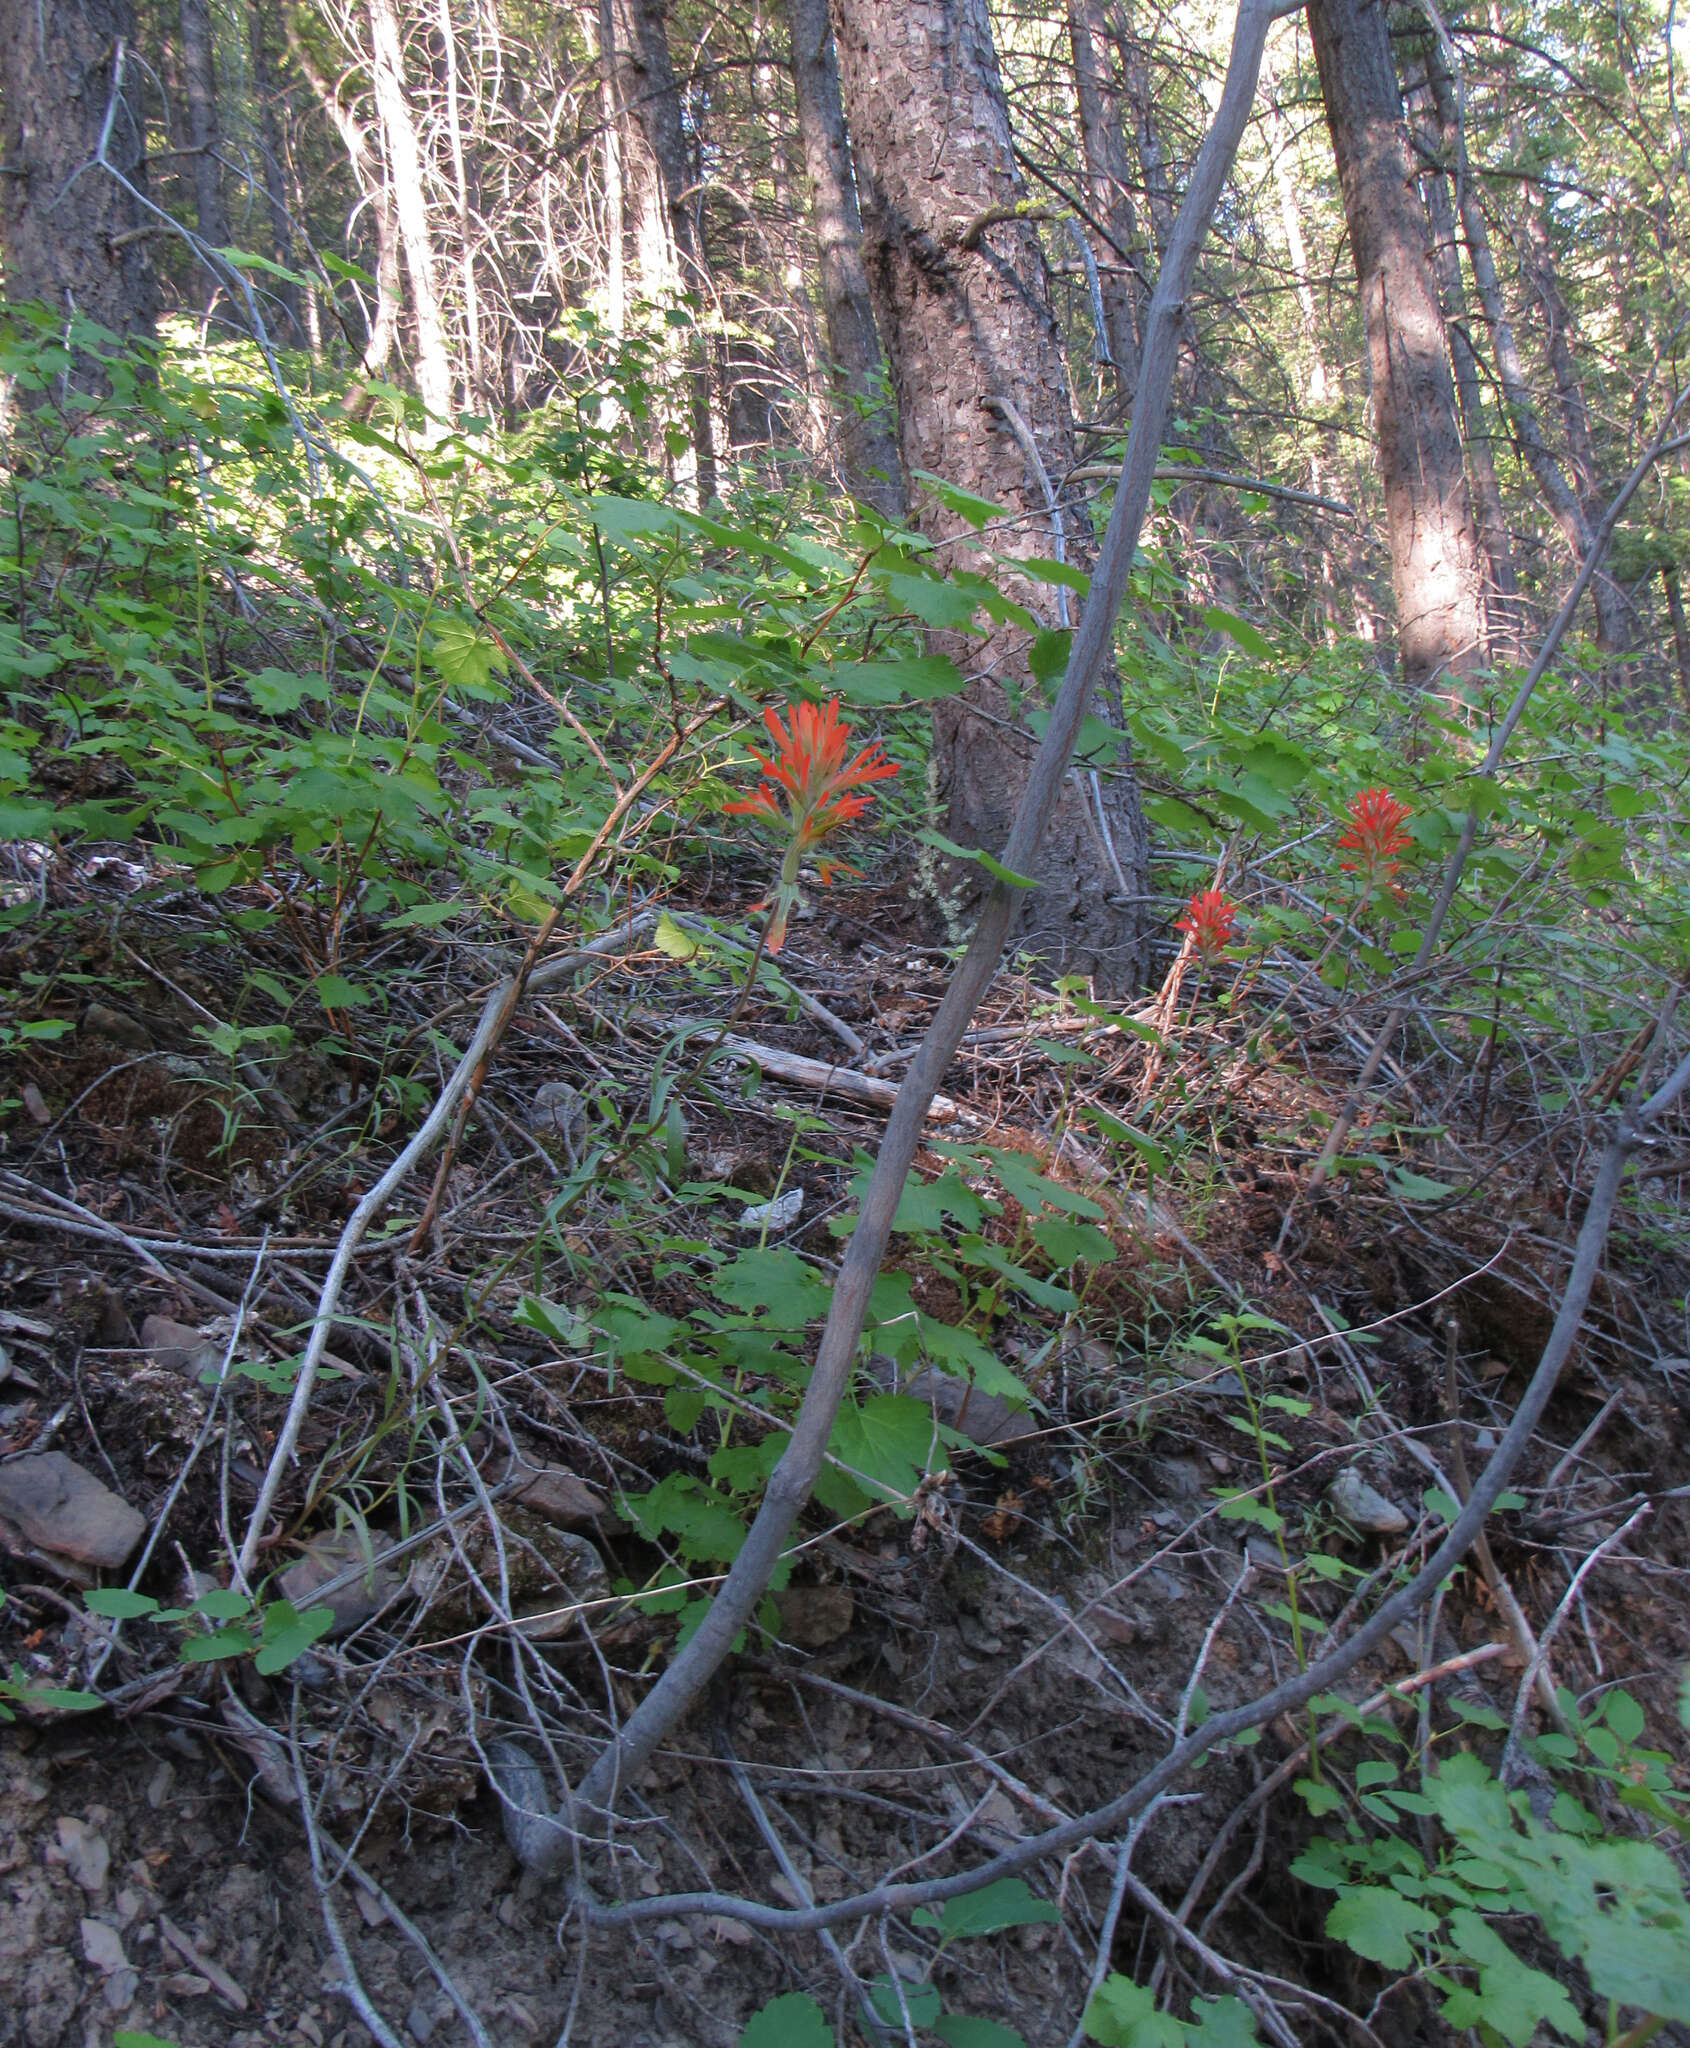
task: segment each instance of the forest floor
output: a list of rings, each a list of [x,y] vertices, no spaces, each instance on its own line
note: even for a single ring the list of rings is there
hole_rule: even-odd
[[[593,1730],[573,1701],[624,1714],[661,1664],[676,1621],[611,1598],[612,1581],[647,1583],[657,1554],[614,1501],[705,1459],[666,1415],[660,1390],[546,1338],[516,1316],[559,1160],[535,1134],[536,1090],[641,1087],[688,998],[665,954],[645,948],[523,1011],[500,1049],[426,1247],[378,1228],[357,1257],[300,1451],[266,1535],[265,1569],[304,1558],[319,1578],[432,1517],[432,1539],[337,1595],[344,1628],[271,1677],[250,1658],[181,1663],[156,1623],[87,1616],[64,1558],[9,1526],[0,1661],[36,1686],[99,1687],[101,1713],[26,1712],[0,1736],[0,2044],[92,2048],[126,2028],[190,2048],[368,2042],[348,1985],[407,2043],[480,2038],[610,2048],[731,2048],[759,2004],[801,1986],[857,2041],[850,1978],[926,1979],[935,1939],[909,1923],[842,1926],[838,1949],[705,1912],[587,1934],[513,1862],[476,1753],[482,1730],[524,1725],[518,1693],[555,1677],[558,1757],[577,1769]],[[1081,1316],[1006,1310],[991,1341],[1043,1404],[1016,1435],[996,1409],[911,1514],[888,1507],[829,1532],[814,1518],[774,1636],[749,1646],[639,1783],[603,1891],[631,1899],[705,1888],[789,1905],[964,1866],[1056,1818],[1095,1807],[1155,1760],[1195,1710],[1247,1700],[1294,1666],[1277,1544],[1218,1513],[1218,1490],[1256,1478],[1263,1443],[1289,1542],[1368,1573],[1419,1560],[1441,1525],[1424,1496],[1478,1467],[1541,1352],[1581,1211],[1584,1160],[1504,1074],[1409,1107],[1444,1130],[1414,1160],[1457,1192],[1419,1201],[1365,1168],[1283,1223],[1288,1202],[1357,1065],[1342,1016],[1294,1018],[1282,1054],[1248,1053],[1268,998],[1187,1029],[1161,1079],[1202,1141],[1136,1202],[1079,1145],[1051,1157],[1068,1085],[1064,1046],[1087,1044],[1092,1095],[1129,1119],[1144,1093],[1146,1046],[1129,1032],[1073,1032],[1028,978],[1006,973],[944,1088],[958,1112],[936,1135],[1018,1151],[1103,1205],[1117,1257],[1091,1280]],[[414,1096],[372,1115],[369,1074],[312,1052],[293,1057],[237,1122],[195,1049],[233,970],[183,900],[131,904],[120,862],[55,883],[112,912],[12,946],[5,972],[50,976],[79,1029],[18,1057],[0,1147],[0,1467],[57,1451],[140,1515],[155,1539],[142,1590],[176,1600],[227,1568],[286,1404],[265,1370],[294,1352],[346,1214],[417,1122]],[[1452,1662],[1428,1690],[1439,1727],[1459,1700],[1512,1714],[1524,1662],[1508,1599],[1541,1631],[1589,1550],[1646,1502],[1654,1509],[1589,1575],[1552,1642],[1551,1672],[1578,1697],[1623,1682],[1664,1740],[1690,1644],[1682,1561],[1690,1487],[1689,1247],[1618,1231],[1582,1344],[1491,1540],[1494,1579],[1465,1570],[1432,1616],[1354,1674],[1354,1697]],[[1288,1781],[1254,1797],[1307,1732],[1274,1723],[1258,1746],[1211,1756],[1139,1829],[1112,1960],[1138,1980],[1219,1989],[1191,1937],[1270,1990],[1302,2039],[1413,2044],[1449,2039],[1422,1984],[1382,1975],[1323,1936],[1328,1897],[1287,1875],[1313,1825]],[[782,1241],[827,1270],[858,1147],[872,1149],[882,1114],[763,1075],[688,1096],[685,1183],[805,1196]],[[845,1064],[893,1078],[944,984],[940,935],[904,884],[834,897],[790,938],[784,972],[867,1044]],[[951,2012],[993,2018],[1041,2048],[1073,2040],[1110,1906],[1110,1863],[1087,1848],[1037,1874],[1064,1916],[945,1948],[935,1978]],[[572,1250],[672,1317],[698,1301],[682,1240],[736,1234],[720,1204],[644,1241],[587,1219]],[[458,947],[407,989],[420,1033],[484,990],[498,949]],[[755,997],[736,1028],[776,1050],[841,1060],[837,1029]],[[1241,1307],[1280,1326],[1217,1365],[1185,1340]],[[919,1306],[953,1320],[959,1280],[918,1246],[899,1254]],[[1355,1577],[1298,1578],[1305,1622],[1336,1622]],[[1351,1470],[1381,1498],[1371,1533],[1333,1509],[1332,1481]],[[1283,1397],[1264,1438],[1256,1399]],[[400,1201],[415,1218],[429,1168]]]

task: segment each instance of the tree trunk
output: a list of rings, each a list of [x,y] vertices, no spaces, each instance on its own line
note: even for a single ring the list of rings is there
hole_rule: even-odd
[[[180,0],[179,14],[186,139],[198,234],[202,241],[219,250],[230,245],[232,238],[221,189],[221,169],[217,155],[220,140],[212,26],[208,0]],[[214,273],[206,273],[206,301],[208,305],[221,287]]]
[[[373,162],[368,132],[354,113],[341,102],[337,90],[316,65],[289,11],[284,7],[282,16],[290,52],[323,112],[340,137],[362,203],[369,206],[376,238],[376,305],[367,315],[367,333],[360,366],[368,376],[381,374],[394,348],[400,293],[397,225],[393,213],[391,182],[379,176]]]
[[[84,0],[38,8],[35,0],[0,0],[0,90],[5,116],[0,142],[0,242],[4,246],[7,294],[16,301],[42,300],[58,314],[77,311],[120,336],[152,334],[158,305],[143,208],[115,176],[89,164],[99,146],[108,108],[118,98],[106,143],[106,160],[134,186],[144,191],[144,131],[133,95],[140,79],[126,47],[132,31],[128,0]],[[104,381],[95,365],[83,360],[70,377],[79,389],[100,389]]]
[[[1058,519],[1077,565],[1089,566],[1092,534],[1084,506],[1047,503],[1046,486],[1074,466],[1075,444],[1062,348],[1052,315],[1045,261],[1015,162],[985,0],[833,0],[843,92],[860,176],[866,265],[898,399],[901,448],[907,475],[924,470],[1011,510],[1012,520],[983,539],[966,519],[929,495],[918,518],[951,566],[992,572],[990,555],[1054,555]],[[1145,842],[1134,781],[1122,749],[1102,778],[1071,769],[1041,860],[1024,944],[1063,970],[1092,972],[1109,988],[1136,984],[1144,967]],[[1001,849],[1035,749],[1022,712],[1037,701],[1022,629],[999,623],[982,636],[939,632],[933,644],[973,676],[966,694],[935,705],[934,762],[951,836],[971,848]],[[999,574],[1007,594],[1048,619],[1057,613],[1047,585]]]
[[[438,0],[437,17],[445,76],[447,126],[458,218],[459,247],[458,254],[463,295],[465,354],[468,387],[472,394],[479,394],[483,383],[481,313],[475,265],[475,242],[460,115],[457,42],[450,0]]]
[[[1408,83],[1416,136],[1424,166],[1420,183],[1432,231],[1431,256],[1443,306],[1478,524],[1496,598],[1493,639],[1519,647],[1520,627],[1517,579],[1483,400],[1478,360],[1467,325],[1467,310],[1449,176],[1444,167],[1450,141],[1426,66],[1420,66]]]
[[[624,332],[628,315],[625,255],[625,217],[622,130],[616,74],[614,21],[612,0],[595,0],[588,10],[590,32],[597,42],[600,71],[599,107],[602,130],[602,175],[604,191],[606,322],[616,336]]]
[[[1138,382],[1139,322],[1131,260],[1138,233],[1133,205],[1119,94],[1107,54],[1108,37],[1101,0],[1068,0],[1068,24],[1088,202],[1093,216],[1108,233],[1112,246],[1099,253],[1099,285],[1105,329],[1104,339],[1114,371],[1117,391],[1130,404]]]
[[[1457,157],[1462,219],[1474,279],[1490,334],[1498,376],[1516,443],[1574,558],[1581,567],[1594,545],[1594,527],[1585,506],[1550,447],[1533,400],[1499,277],[1479,193],[1469,167]],[[1618,592],[1610,577],[1599,574],[1594,584],[1598,643],[1605,647],[1617,646],[1613,601]],[[1429,72],[1446,146],[1460,150],[1454,103],[1447,76],[1436,66]]]
[[[260,0],[249,0],[246,18],[254,99],[256,103],[263,184],[270,227],[272,257],[281,265],[293,267],[293,238],[287,198],[281,138],[276,114],[277,94],[271,59],[268,26]],[[300,312],[298,287],[283,280],[269,280],[268,285],[285,306],[297,341],[308,339]]]
[[[1690,628],[1687,624],[1680,569],[1675,561],[1662,564],[1661,573],[1673,635],[1679,685],[1686,709],[1690,712]]]
[[[416,328],[417,388],[429,412],[442,420],[451,417],[453,381],[441,316],[434,249],[429,226],[423,163],[418,135],[405,94],[403,55],[395,0],[367,0],[372,40],[372,85],[382,131],[393,209],[404,254]]]
[[[661,234],[681,289],[694,296],[701,314],[712,298],[693,168],[667,36],[665,0],[613,0],[611,30],[621,110],[630,118],[629,136],[642,143],[640,187],[644,205],[643,244]],[[699,503],[703,508],[718,492],[711,408],[711,383],[704,337],[699,333],[691,344],[688,384]],[[648,291],[656,285],[656,248],[642,248],[642,266]]]
[[[827,0],[788,0],[794,85],[800,132],[811,191],[821,294],[840,421],[840,439],[845,477],[851,489],[893,519],[903,519],[904,496],[895,426],[885,397],[883,360],[863,261],[861,224],[840,93],[840,84]]]
[[[1337,166],[1364,317],[1403,673],[1408,685],[1421,689],[1470,669],[1481,652],[1484,628],[1482,560],[1468,487],[1444,324],[1429,261],[1426,216],[1419,196],[1382,0],[1308,0],[1307,14]]]

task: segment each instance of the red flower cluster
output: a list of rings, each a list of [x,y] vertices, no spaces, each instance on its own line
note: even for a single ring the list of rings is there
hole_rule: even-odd
[[[801,702],[788,706],[789,731],[774,708],[764,710],[764,721],[778,752],[774,761],[750,749],[767,777],[752,796],[725,804],[725,812],[757,814],[791,830],[793,845],[802,853],[869,808],[874,793],[845,794],[859,785],[897,775],[897,765],[887,760],[876,742],[862,749],[847,763],[846,752],[852,728],[839,720],[837,700],[830,699],[819,706]]]
[[[1187,934],[1198,957],[1207,960],[1218,958],[1234,938],[1238,907],[1219,890],[1210,889],[1193,894],[1182,917],[1175,922],[1174,930]]]
[[[1401,829],[1410,814],[1409,807],[1396,799],[1386,787],[1361,791],[1351,802],[1347,826],[1336,842],[1339,849],[1352,855],[1339,863],[1343,871],[1359,875],[1364,905],[1379,888],[1397,889],[1395,878],[1400,868],[1400,856],[1411,844],[1410,836]]]
[[[764,723],[776,747],[775,760],[750,749],[766,776],[752,796],[725,804],[724,811],[762,817],[788,834],[777,885],[768,900],[767,951],[779,952],[788,918],[798,899],[799,862],[803,854],[869,809],[875,793],[860,786],[895,776],[898,770],[875,742],[846,759],[852,728],[840,721],[837,700],[830,699],[818,706],[799,701],[788,705],[786,725],[774,708],[764,710]],[[818,862],[823,883],[843,863]]]

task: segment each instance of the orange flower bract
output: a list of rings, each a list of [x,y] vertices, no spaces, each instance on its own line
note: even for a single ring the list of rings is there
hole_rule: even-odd
[[[1193,894],[1182,917],[1175,921],[1174,929],[1187,935],[1195,952],[1203,959],[1217,959],[1234,938],[1238,907],[1219,890],[1210,889]]]
[[[759,815],[788,828],[799,852],[810,848],[869,809],[874,792],[849,794],[861,785],[897,775],[897,765],[886,759],[877,741],[861,749],[848,762],[846,758],[852,728],[840,720],[837,700],[830,699],[818,706],[799,701],[788,706],[786,726],[775,709],[765,709],[763,719],[777,750],[774,760],[750,749],[766,776],[752,796],[725,804],[725,812]]]
[[[1341,870],[1359,875],[1364,903],[1379,887],[1395,888],[1401,855],[1412,843],[1402,826],[1410,815],[1409,807],[1394,797],[1387,787],[1379,787],[1359,792],[1350,804],[1347,825],[1336,842],[1338,848],[1352,856],[1341,861]]]

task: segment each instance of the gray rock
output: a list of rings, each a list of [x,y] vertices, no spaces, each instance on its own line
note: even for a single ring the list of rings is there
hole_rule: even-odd
[[[205,1374],[216,1375],[220,1372],[226,1347],[225,1343],[194,1327],[185,1325],[160,1315],[149,1315],[142,1321],[141,1341],[155,1363],[197,1381]]]
[[[371,1619],[401,1590],[402,1574],[382,1562],[383,1551],[379,1544],[374,1548],[354,1529],[324,1532],[310,1540],[300,1558],[280,1576],[283,1594],[301,1611],[313,1605],[328,1605],[336,1617],[330,1636],[344,1634]],[[352,1584],[341,1587],[320,1599],[317,1590],[349,1569],[362,1566],[360,1574]]]
[[[1339,1473],[1326,1489],[1326,1500],[1335,1512],[1359,1531],[1369,1534],[1387,1535],[1405,1532],[1410,1526],[1410,1519],[1403,1509],[1370,1485],[1353,1465]]]
[[[1035,1433],[1039,1425],[1031,1413],[1000,1396],[984,1393],[966,1380],[929,1366],[904,1374],[890,1357],[877,1353],[870,1358],[870,1369],[881,1382],[930,1406],[940,1422],[983,1446],[999,1446]]]
[[[529,1127],[544,1141],[560,1145],[572,1163],[575,1159],[587,1133],[586,1109],[578,1090],[567,1082],[553,1081],[541,1085],[536,1091],[530,1107]]]
[[[75,1579],[87,1571],[118,1568],[126,1562],[146,1533],[146,1519],[140,1512],[62,1452],[49,1452],[14,1459],[0,1466],[0,1539],[12,1547],[11,1535]]]

